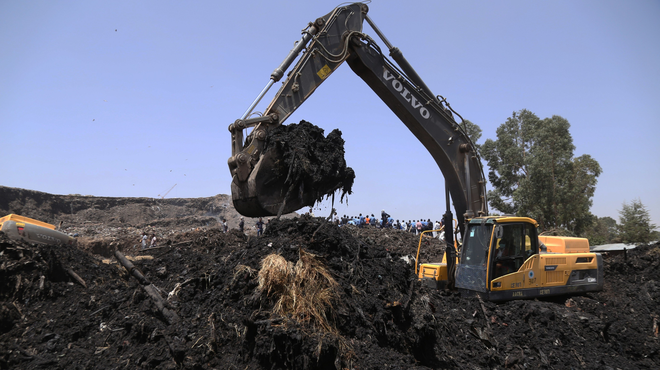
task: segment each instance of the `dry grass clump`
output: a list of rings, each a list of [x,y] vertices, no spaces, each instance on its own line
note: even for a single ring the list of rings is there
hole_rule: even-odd
[[[648,254],[655,258],[656,258],[660,257],[660,244],[658,243],[656,243],[655,247],[649,250]]]
[[[293,271],[293,264],[280,255],[276,254],[270,254],[263,259],[261,263],[261,268],[258,274],[258,290],[270,297],[273,296],[280,296],[286,293]]]
[[[334,314],[334,304],[339,298],[339,285],[334,279],[323,263],[313,254],[300,250],[299,259],[295,265],[291,262],[285,260],[282,256],[275,254],[268,255],[262,261],[261,268],[258,274],[258,291],[274,301],[273,313],[282,316],[290,315],[302,321],[309,321],[314,325],[326,331],[335,331],[332,318]]]
[[[256,270],[248,266],[244,265],[238,265],[234,270],[234,272],[232,280],[232,284],[234,283],[239,276],[246,274],[250,277],[254,277]]]

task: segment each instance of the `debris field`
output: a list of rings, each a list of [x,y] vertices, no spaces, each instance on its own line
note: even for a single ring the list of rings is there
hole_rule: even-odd
[[[117,207],[128,207],[137,212],[141,207],[124,198],[104,208],[98,200],[87,196],[87,204],[96,204],[97,224],[94,233],[74,215],[86,211],[82,197],[73,197],[81,208],[68,214],[68,227],[81,233],[78,246],[42,246],[13,241],[0,232],[0,369],[439,369],[660,369],[658,322],[660,295],[660,244],[641,246],[620,255],[605,258],[605,291],[546,300],[526,300],[495,303],[461,296],[458,292],[433,290],[418,283],[414,273],[414,260],[419,238],[404,231],[339,227],[322,219],[303,216],[270,221],[262,238],[233,229],[224,234],[215,224],[191,228],[194,219],[179,213],[179,217],[116,221]],[[58,196],[26,191],[22,200],[10,207],[5,194],[18,190],[5,188],[0,194],[0,212],[33,211],[22,215],[54,223],[65,217],[54,205]],[[425,237],[422,243],[422,261],[439,261],[444,250],[441,241]],[[142,231],[148,228],[159,235],[159,247],[143,250],[137,245]],[[117,251],[135,266],[128,269],[118,262]],[[178,204],[192,203],[201,201],[178,199]],[[39,203],[29,195],[43,197]],[[231,210],[220,207],[220,215]]]

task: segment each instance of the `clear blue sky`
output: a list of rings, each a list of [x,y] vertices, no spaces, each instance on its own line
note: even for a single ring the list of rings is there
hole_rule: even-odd
[[[0,1],[0,145],[3,155],[0,165],[0,185],[61,194],[131,197],[158,197],[177,184],[167,197],[203,197],[230,193],[230,177],[226,162],[231,153],[228,125],[241,116],[296,41],[306,24],[331,11],[340,2],[322,1],[236,1]],[[569,121],[577,155],[590,154],[603,166],[591,213],[618,219],[622,204],[639,198],[648,209],[655,224],[660,224],[659,168],[660,144],[660,2],[655,0],[621,1],[413,1],[376,0],[370,3],[370,16],[393,44],[401,50],[435,94],[446,96],[454,109],[483,129],[482,140],[495,137],[496,128],[519,109],[528,109],[543,118],[558,114]],[[346,159],[358,176],[348,206],[340,205],[339,214],[377,213],[384,208],[397,219],[439,218],[444,211],[444,181],[431,156],[399,120],[345,64],[287,121],[309,120],[327,131],[339,127],[346,142]],[[278,82],[257,110],[263,110],[279,86]],[[365,32],[377,37],[366,24]]]

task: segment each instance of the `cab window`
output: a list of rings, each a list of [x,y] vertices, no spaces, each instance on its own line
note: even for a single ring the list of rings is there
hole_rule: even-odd
[[[469,224],[466,236],[464,240],[461,263],[467,265],[471,265],[475,266],[480,265],[485,265],[487,258],[488,249],[492,231],[493,224]]]
[[[501,229],[496,231],[497,237],[493,238],[494,261],[493,278],[495,278],[517,271],[527,259],[538,252],[538,247],[537,238],[535,238],[534,226],[526,223],[513,223],[509,224],[501,224],[496,227]]]

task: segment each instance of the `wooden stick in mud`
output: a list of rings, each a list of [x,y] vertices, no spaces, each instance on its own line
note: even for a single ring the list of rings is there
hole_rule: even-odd
[[[86,283],[81,277],[74,272],[71,268],[67,268],[66,271],[70,276],[85,288],[87,288]]]
[[[179,321],[178,315],[174,312],[168,309],[165,305],[165,301],[159,293],[155,286],[149,282],[149,280],[120,252],[116,250],[115,256],[120,263],[127,269],[127,271],[137,279],[141,287],[151,299],[169,324],[175,323]]]
[[[147,294],[154,302],[159,311],[161,312],[169,324],[173,324],[179,321],[179,317],[172,311],[165,307],[165,302],[158,292],[156,287],[152,284],[145,286],[141,286]]]
[[[141,285],[147,285],[151,284],[147,278],[143,275],[141,271],[134,266],[131,261],[130,261],[120,252],[116,250],[115,256],[120,263],[125,267],[128,272],[136,278]]]

